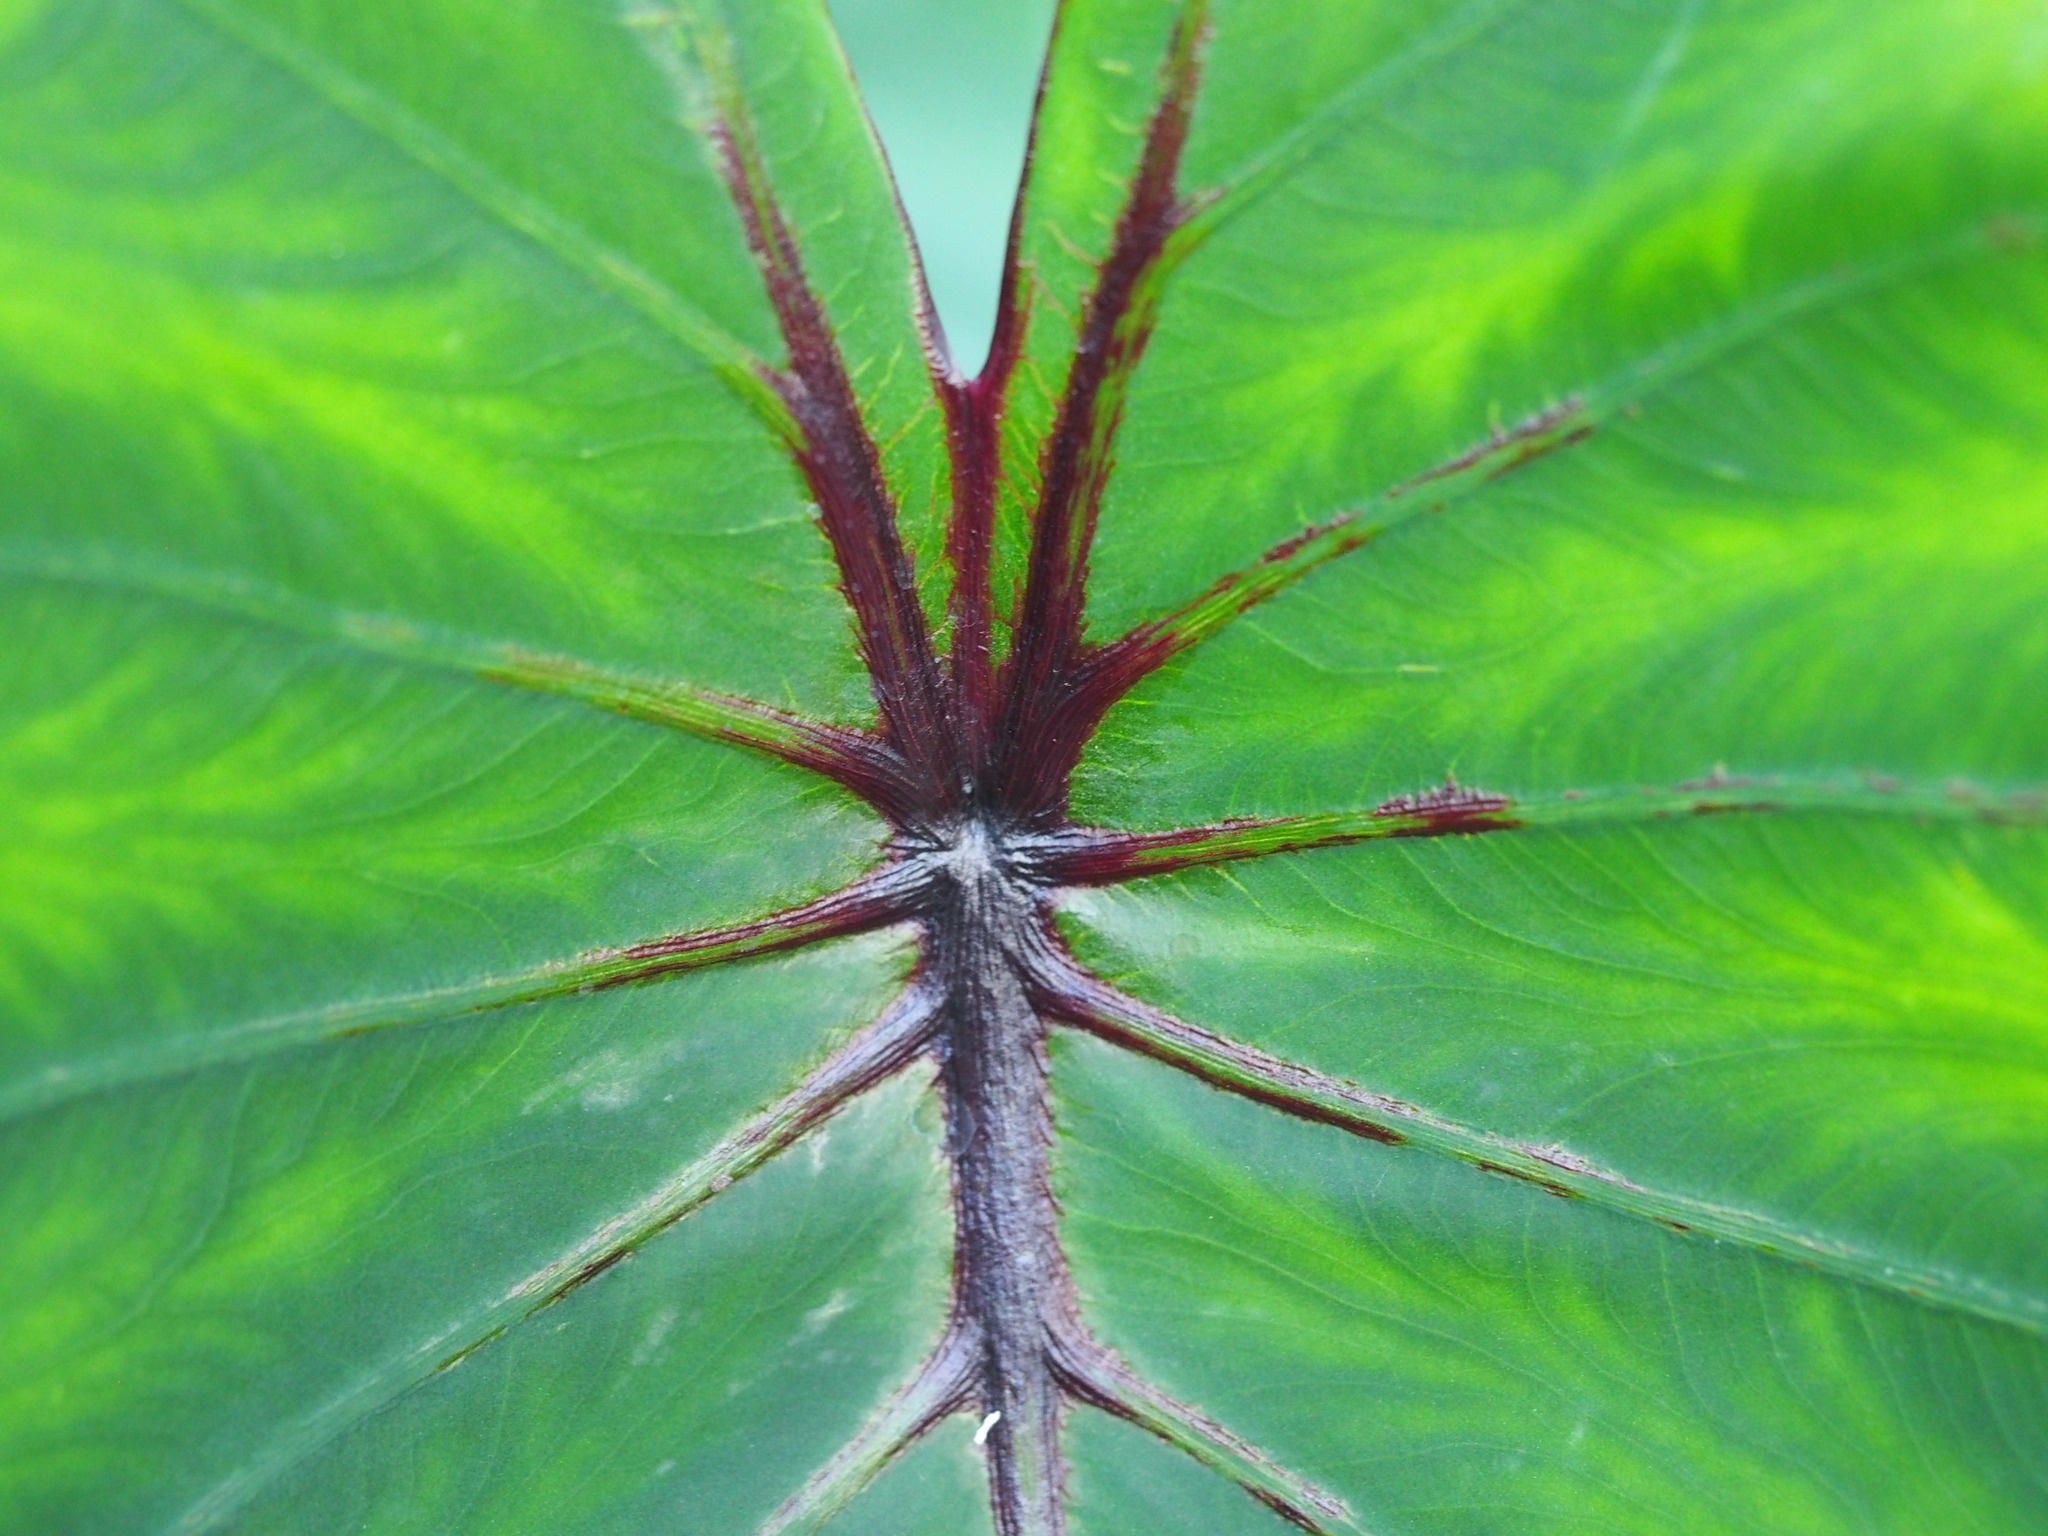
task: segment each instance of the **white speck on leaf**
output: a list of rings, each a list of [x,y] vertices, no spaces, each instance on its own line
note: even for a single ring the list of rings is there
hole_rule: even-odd
[[[644,1363],[656,1353],[678,1320],[678,1309],[669,1306],[658,1311],[651,1320],[644,1336],[633,1352],[631,1359],[636,1366]]]
[[[805,1314],[805,1335],[814,1335],[849,1309],[851,1302],[850,1294],[844,1290],[834,1290],[824,1303]]]

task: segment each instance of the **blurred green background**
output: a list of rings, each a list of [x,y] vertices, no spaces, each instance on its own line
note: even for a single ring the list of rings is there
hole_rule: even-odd
[[[957,363],[969,373],[978,369],[989,345],[1009,211],[1023,160],[1038,69],[1051,23],[1053,0],[831,0],[830,7],[891,160],[926,262],[929,281]]]

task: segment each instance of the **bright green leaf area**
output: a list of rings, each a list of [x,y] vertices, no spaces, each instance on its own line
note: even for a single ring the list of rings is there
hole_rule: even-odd
[[[1182,597],[1301,525],[1367,501],[1535,411],[1577,395],[1598,413],[1659,406],[1666,371],[1692,375],[1757,330],[1765,343],[1739,403],[1778,429],[1769,443],[1747,442],[1749,415],[1719,423],[1750,450],[1730,461],[1658,435],[1668,496],[1689,468],[1785,496],[1771,450],[1806,426],[1811,489],[1842,481],[1835,440],[1847,416],[1875,435],[1911,427],[1933,436],[1947,416],[2002,403],[1955,452],[1971,464],[1988,436],[2040,431],[2040,241],[2048,211],[2048,57],[2038,8],[2015,0],[1853,7],[1829,3],[1562,5],[1503,0],[1354,5],[1222,1],[1186,173],[1190,186],[1216,189],[1136,386],[1103,525],[1092,611],[1110,629]],[[1066,113],[1100,124],[1074,96],[1127,106],[1129,69],[1142,79],[1160,50],[1170,7],[1132,3],[1086,7],[1101,41],[1076,28],[1065,53]],[[1084,242],[1113,200],[1072,172],[1034,193],[1039,219]],[[1685,549],[1689,532],[1623,491],[1584,511],[1640,520]],[[1786,310],[1817,310],[1837,331],[1798,335]],[[1991,338],[1969,302],[1995,296],[2004,331]],[[1890,307],[1844,311],[1841,299],[1870,288]],[[1891,480],[1882,456],[1858,463],[1863,485]],[[1944,484],[1943,465],[1921,465],[1924,483]]]
[[[2048,464],[2048,242],[2016,252],[1972,228],[1957,239],[1853,272],[1829,273],[1682,340],[1622,387],[1594,380],[1588,400],[1625,402],[1586,439],[1436,512],[1397,498],[1380,543],[1263,609],[1124,705],[1099,742],[1080,797],[1085,816],[1163,826],[1195,818],[1371,805],[1403,789],[1445,779],[1519,793],[1681,782],[1723,766],[1737,775],[1877,771],[1906,777],[2028,783],[2048,759],[2048,712],[2036,707],[2048,646],[2037,575],[2048,561]]]
[[[17,661],[1,704],[0,798],[10,807],[0,861],[9,889],[37,893],[0,911],[8,1030],[0,1055],[17,1071],[62,1062],[121,1075],[124,1051],[169,1066],[172,1050],[230,1049],[236,1029],[346,1003],[374,1024],[412,997],[674,930],[726,921],[812,893],[872,856],[872,825],[803,777],[692,739],[601,716],[585,706],[392,664],[262,626],[222,622],[177,603],[19,582],[6,599]]]
[[[1801,1261],[1252,1106],[1087,1040],[1055,1050],[1059,1193],[1088,1321],[1138,1369],[1344,1499],[1370,1533],[2048,1531],[2048,845],[2039,826],[1925,820],[1884,806],[1889,779],[1975,794],[2048,783],[2048,13],[2019,0],[1216,0],[1184,182],[1204,191],[1131,392],[1093,560],[1089,623],[1105,639],[1339,512],[1384,531],[1173,663],[1116,710],[1081,765],[1075,817],[1128,828],[1363,809],[1446,781],[1530,797],[1737,775],[1874,786],[1852,808],[1361,844],[1069,896],[1062,927],[1104,976],[1182,1017],[1470,1128],[1797,1240]],[[763,373],[783,348],[702,131],[711,105],[664,3],[0,0],[0,1249],[0,1532],[753,1532],[932,1347],[947,1297],[948,1189],[929,1077],[913,1071],[556,1302],[595,1241],[696,1177],[706,1153],[886,1004],[911,961],[896,933],[618,990],[480,1009],[574,956],[799,904],[873,863],[884,828],[836,788],[749,754],[491,679],[509,658],[543,657],[633,685],[732,692],[839,721],[872,716],[834,574]],[[840,48],[811,0],[704,0],[861,397],[934,615],[945,593],[942,429],[913,324],[911,255]],[[999,573],[1014,580],[1042,433],[1152,105],[1169,0],[1066,0],[1021,229],[1028,340],[1011,399]],[[1078,1411],[1066,1431],[1074,1532],[1280,1536],[1277,1517],[1137,1428]],[[833,1522],[833,1536],[955,1536],[989,1529],[973,1421],[949,1420]],[[1541,410],[1568,408],[1591,434],[1495,480],[1410,483]]]
[[[0,567],[142,587],[245,584],[620,669],[841,713],[864,704],[832,579],[787,460],[759,417],[769,394],[748,363],[775,335],[724,192],[684,122],[686,95],[657,54],[607,9],[430,5],[394,19],[361,7],[140,0],[55,6],[9,50],[0,133],[0,372],[10,484],[17,492]],[[818,120],[816,74],[840,68],[828,40],[742,7],[767,40],[763,140],[793,157],[784,196],[831,236],[806,245],[907,494],[905,524],[929,546],[938,433],[907,313],[903,246],[855,107]]]

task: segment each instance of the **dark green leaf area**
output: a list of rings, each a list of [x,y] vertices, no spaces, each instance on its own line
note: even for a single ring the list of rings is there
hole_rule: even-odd
[[[376,656],[272,624],[229,620],[187,604],[66,583],[0,583],[16,662],[0,692],[0,795],[10,819],[0,858],[9,888],[38,894],[0,910],[10,965],[0,978],[11,1026],[0,1046],[13,1090],[0,1105],[15,1111],[51,1096],[279,1045],[306,1029],[376,1027],[436,1011],[424,993],[451,988],[439,1011],[461,1012],[480,982],[675,929],[735,920],[834,884],[873,849],[875,823],[810,777],[671,731],[606,717],[585,706]]]
[[[1223,1536],[1284,1536],[1295,1527],[1183,1455],[1122,1420],[1093,1414],[1075,1416],[1069,1428],[1071,1520],[1076,1536],[1122,1536],[1130,1532],[1188,1530]]]
[[[830,1523],[831,1536],[989,1536],[992,1529],[982,1454],[973,1441],[975,1422],[959,1416],[947,1420],[891,1464],[882,1477]]]
[[[1061,1052],[1063,1193],[1072,1212],[1070,1245],[1105,1333],[1174,1391],[1200,1398],[1350,1499],[1367,1530],[1491,1533],[1638,1529],[1820,1533],[1923,1528],[2026,1529],[2047,1490],[2048,1360],[2040,1340],[1831,1281],[1755,1254],[1671,1236],[1589,1205],[1265,1113],[1091,1043]]]
[[[425,1535],[459,1529],[604,1533],[669,1528],[737,1536],[756,1527],[783,1495],[857,1427],[865,1409],[930,1347],[945,1292],[945,1185],[932,1142],[915,1128],[911,1086],[901,1084],[848,1113],[817,1146],[779,1164],[697,1217],[690,1242],[658,1245],[592,1283],[583,1297],[463,1363],[360,1429],[249,1509],[240,1529]]]
[[[231,598],[248,587],[453,634],[666,677],[686,657],[690,681],[831,710],[860,707],[866,691],[845,645],[846,623],[796,479],[760,416],[765,390],[714,313],[737,301],[766,316],[723,192],[676,117],[675,91],[610,14],[559,8],[485,20],[515,37],[476,37],[469,7],[430,5],[396,32],[357,6],[259,8],[130,0],[53,8],[13,38],[0,84],[0,445],[11,495],[0,568]],[[554,72],[542,109],[584,120],[564,137],[535,131],[529,87],[476,74],[520,65]],[[665,249],[675,268],[649,269],[624,219],[685,228]],[[413,67],[439,33],[469,64],[442,72]],[[594,132],[610,146],[583,162],[574,151]]]
[[[2038,1025],[2048,994],[2048,873],[2033,829],[1919,826],[1906,819],[1694,818],[1637,828],[1358,846],[1149,882],[1078,899],[1069,918],[1083,954],[1126,987],[1202,1025],[1530,1148],[1558,1148],[1645,1186],[1772,1218],[1791,1233],[1946,1277],[1953,1292],[2048,1329],[2048,1192],[2048,1046]]]
[[[72,1530],[81,1510],[101,1529],[247,1529],[318,1517],[338,1529],[448,1530],[481,1479],[518,1530],[560,1493],[599,1473],[604,1448],[645,1420],[613,1487],[582,1497],[599,1530],[612,1499],[655,1498],[658,1463],[701,1454],[796,1456],[779,1470],[680,1478],[676,1487],[752,1489],[764,1509],[843,1428],[788,1405],[789,1393],[854,1419],[931,1328],[942,1288],[943,1183],[898,1091],[693,1220],[691,1243],[657,1243],[545,1308],[547,1296],[615,1251],[603,1234],[660,1193],[745,1115],[879,1007],[901,971],[892,946],[872,940],[743,968],[361,1039],[90,1099],[0,1127],[0,1163],[40,1174],[8,1182],[0,1344],[12,1365],[0,1389],[0,1462],[10,1468],[0,1522],[12,1530]],[[300,1489],[258,1521],[248,1506],[271,1489]],[[437,1367],[508,1326],[513,1332],[435,1375]]]

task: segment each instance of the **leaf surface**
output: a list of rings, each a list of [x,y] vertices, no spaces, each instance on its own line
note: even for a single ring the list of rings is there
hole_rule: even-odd
[[[1660,1229],[1397,1149],[1371,1147],[1213,1097],[1153,1067],[1108,1058],[1095,1046],[1062,1065],[1072,1098],[1069,1191],[1076,1213],[1074,1246],[1120,1345],[1175,1390],[1209,1403],[1353,1500],[1368,1528],[1487,1531],[1513,1526],[1862,1531],[1952,1517],[1988,1530],[2029,1529],[2040,1497],[2042,1394],[2039,1348],[2015,1348],[2006,1327],[1945,1315],[1737,1248],[1676,1241]],[[1255,1329],[1263,1343],[1255,1354],[1237,1342]]]
[[[1453,1391],[1430,1372],[1440,1320],[1348,1293],[1402,1341],[1344,1367],[1246,1353],[1240,1393],[1301,1395],[1334,1425],[1383,1425],[1400,1440],[1354,1464],[1297,1459],[1387,1529],[1545,1528],[1584,1519],[1685,1528],[1909,1529],[1936,1503],[2001,1481],[1972,1458],[2039,1469],[2000,1369],[2037,1372],[2048,1277],[2040,1203],[2044,909],[2038,837],[1954,824],[1911,785],[1960,800],[2039,780],[2048,755],[2040,697],[2048,275],[2041,242],[2040,79],[2017,85],[2026,14],[1980,7],[1929,69],[1901,69],[1925,12],[1669,5],[1606,13],[1597,33],[1571,6],[1319,11],[1328,50],[1283,71],[1224,7],[1191,159],[1217,187],[1137,378],[1097,555],[1094,616],[1110,632],[1300,525],[1351,511],[1376,537],[1148,682],[1108,719],[1077,780],[1088,819],[1141,827],[1374,807],[1450,779],[1531,806],[1606,803],[1583,824],[1467,842],[1373,843],[1088,897],[1073,917],[1085,954],[1145,999],[1453,1122],[1469,1161],[1517,1147],[1522,1178],[1586,1168],[1585,1200],[1525,1199],[1527,1260],[1470,1257],[1581,1356],[1607,1331],[1685,1351],[1679,1416],[1805,1464],[1797,1474],[1733,1468],[1641,1433],[1601,1471],[1561,1363],[1530,1356],[1498,1367],[1552,1387],[1480,1391],[1455,1430],[1429,1426]],[[1776,1371],[1809,1388],[1817,1343],[1780,1339],[1779,1311],[1824,1312],[1749,1276],[1731,1238],[1850,1281],[1853,1319],[1811,1319],[1840,1378],[1790,1422],[1726,1425],[1733,1393]],[[1176,1292],[1243,1297],[1245,1270],[1190,1283],[1179,1268],[1218,1237],[1215,1189],[1241,1184],[1221,1152],[1200,1173],[1124,1159],[1158,1263]],[[1440,1276],[1431,1233],[1486,1225],[1418,1193],[1418,1228],[1385,1238],[1376,1183],[1345,1206],[1379,1255],[1317,1261]],[[1657,1271],[1663,1288],[1564,1322],[1542,1299],[1556,1260]],[[1649,1212],[1646,1189],[1714,1235],[1606,1257],[1614,1204]],[[1899,1419],[1855,1434],[1897,1456],[1827,1472],[1829,1394]],[[1140,1356],[1216,1361],[1161,1295]],[[1983,1497],[1984,1529],[2029,1528],[2032,1474]],[[1311,1262],[1232,1316],[1272,1315],[1331,1272]],[[1502,1449],[1449,1471],[1430,1446],[1463,1435]],[[1793,807],[1749,820],[1689,814],[1777,800]],[[1224,1409],[1226,1388],[1166,1374],[1173,1388]],[[1305,1132],[1282,1186],[1323,1166]],[[1704,1493],[1768,1488],[1747,1511]],[[1865,1300],[1870,1283],[1935,1305]],[[1956,1309],[2010,1326],[1959,1332]],[[1716,1297],[1764,1291],[1751,1316]],[[1120,1269],[1104,1297],[1146,1290]],[[1349,1334],[1329,1313],[1303,1336]]]
[[[969,381],[946,361],[884,164],[822,7],[798,1],[344,7],[319,0],[16,0],[0,19],[0,870],[0,1528],[41,1531],[1113,1532],[2037,1531],[2048,1508],[2048,797],[2048,29],[2029,3],[1065,0],[1053,38],[987,372]]]

